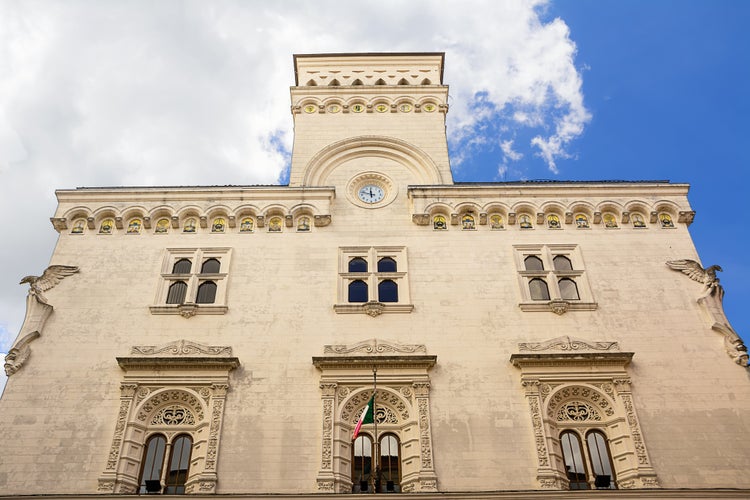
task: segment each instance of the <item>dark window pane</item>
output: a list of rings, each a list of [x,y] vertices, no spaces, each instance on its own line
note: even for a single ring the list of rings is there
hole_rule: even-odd
[[[172,272],[174,274],[189,274],[191,271],[191,267],[192,265],[190,259],[181,259],[176,261],[173,267]]]
[[[527,256],[524,261],[525,265],[525,269],[529,271],[540,271],[544,270],[543,262],[539,257],[533,256]]]
[[[210,304],[215,302],[215,298],[217,289],[217,285],[211,281],[206,281],[199,286],[197,296],[196,303],[201,304]]]
[[[606,483],[604,476],[608,477],[610,482],[608,486],[598,486],[599,488],[610,489],[616,489],[615,480],[612,468],[611,461],[606,438],[600,431],[593,431],[588,434],[587,439],[592,468],[595,477],[600,477],[600,482]]]
[[[397,272],[397,264],[395,260],[389,257],[385,257],[378,261],[377,270],[379,272]]]
[[[185,485],[188,475],[190,458],[192,446],[192,439],[188,436],[182,435],[175,439],[172,445],[172,449],[164,493],[167,494],[185,494]]]
[[[529,287],[530,295],[532,300],[549,300],[550,298],[547,284],[543,279],[535,278],[529,281]]]
[[[590,489],[590,485],[587,481],[586,472],[583,461],[583,455],[580,440],[575,432],[566,431],[561,434],[560,438],[566,472],[569,482],[569,486],[571,490],[586,489]]]
[[[358,257],[349,260],[349,265],[348,272],[367,272],[368,268],[367,262],[365,259]]]
[[[553,258],[553,265],[555,270],[564,271],[572,270],[573,268],[570,259],[562,255],[558,255]]]
[[[398,302],[398,285],[394,281],[390,280],[383,280],[378,285],[378,300],[381,302]]]
[[[215,274],[220,272],[220,260],[213,258],[205,260],[203,264],[201,270],[201,274]]]
[[[368,492],[369,487],[369,481],[371,477],[372,467],[372,441],[368,435],[359,435],[354,443],[352,462],[352,489],[354,493]]]
[[[352,303],[363,302],[368,302],[368,284],[361,280],[356,280],[349,283],[348,290],[348,302]]]
[[[578,300],[580,299],[577,287],[577,285],[574,280],[567,278],[563,278],[558,281],[558,285],[560,290],[561,298],[568,300]]]
[[[170,285],[169,289],[166,304],[181,304],[184,302],[188,286],[185,282],[181,281],[176,281]]]
[[[399,445],[398,439],[393,435],[384,435],[380,441],[380,449],[381,487],[380,492],[400,492],[400,468]]]
[[[166,445],[166,440],[164,436],[159,435],[155,435],[148,440],[144,452],[142,465],[141,478],[139,481],[139,493],[147,493],[146,481],[160,481]],[[157,486],[153,483],[149,483],[150,487]]]

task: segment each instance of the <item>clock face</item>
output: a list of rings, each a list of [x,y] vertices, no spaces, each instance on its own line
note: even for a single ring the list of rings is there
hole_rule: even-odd
[[[372,204],[380,202],[384,198],[385,194],[383,189],[380,186],[368,184],[359,189],[358,194],[359,199],[366,203]]]

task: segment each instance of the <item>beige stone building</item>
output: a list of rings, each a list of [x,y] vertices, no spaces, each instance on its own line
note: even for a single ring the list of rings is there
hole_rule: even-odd
[[[297,55],[291,98],[295,135],[289,186],[86,188],[57,190],[58,208],[51,220],[60,237],[44,276],[30,278],[27,317],[4,366],[10,377],[0,404],[0,497],[47,494],[67,497],[155,492],[252,497],[373,492],[466,498],[594,498],[591,494],[633,498],[750,498],[750,391],[746,350],[724,316],[715,268],[701,268],[688,228],[693,219],[687,185],[664,182],[547,182],[457,183],[452,180],[445,134],[448,88],[443,81],[443,55],[438,53]],[[364,424],[355,442],[352,435],[377,383],[373,423]]]

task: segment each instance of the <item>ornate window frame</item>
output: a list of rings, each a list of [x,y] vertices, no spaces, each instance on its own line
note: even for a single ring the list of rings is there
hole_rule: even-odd
[[[365,246],[361,247],[339,247],[338,302],[333,306],[335,312],[341,314],[367,314],[373,317],[386,313],[410,313],[414,308],[410,298],[408,275],[408,263],[406,247],[402,246]],[[368,286],[368,301],[363,303],[348,303],[348,291],[350,282],[358,280],[364,281]],[[379,302],[378,297],[378,284],[387,280],[395,282],[398,287],[398,302]],[[368,264],[367,272],[349,273],[349,262],[356,257],[364,259]],[[397,266],[397,272],[377,272],[378,261],[387,257],[393,259]]]
[[[401,492],[437,492],[437,477],[433,460],[430,414],[430,382],[428,371],[436,364],[437,356],[428,354],[425,345],[405,345],[373,339],[350,345],[324,345],[324,356],[313,357],[313,364],[321,371],[322,427],[321,465],[317,477],[317,490],[322,493],[351,493],[352,433],[360,414],[373,393],[373,368],[377,368],[378,379],[376,404],[381,406],[389,417],[379,427],[379,434],[390,433],[396,435],[401,444]]]
[[[513,246],[517,269],[521,299],[519,306],[522,311],[551,311],[559,315],[571,310],[596,310],[598,305],[595,301],[586,275],[584,263],[579,246],[575,244],[525,244]],[[547,284],[550,300],[533,300],[529,285],[532,279],[542,279]],[[573,280],[577,287],[579,299],[563,299],[558,282],[566,278]],[[564,256],[571,262],[573,270],[560,270],[555,268],[553,261],[555,256]],[[526,270],[525,259],[530,256],[535,256],[542,261],[544,270]]]
[[[138,483],[145,444],[150,436],[158,433],[170,436],[178,433],[191,435],[193,442],[193,448],[188,479],[185,488],[186,493],[215,493],[218,476],[217,462],[226,395],[229,387],[229,372],[240,365],[238,358],[232,356],[231,347],[204,345],[184,340],[180,340],[161,346],[133,346],[129,356],[117,358],[118,365],[126,372],[120,387],[120,405],[107,464],[98,481],[98,492],[103,493],[136,493],[140,487]],[[166,407],[179,407],[192,417],[168,424],[159,418]]]
[[[511,355],[510,360],[521,372],[521,381],[529,409],[537,454],[537,481],[541,489],[567,489],[568,484],[559,437],[562,431],[570,429],[581,431],[598,429],[608,437],[611,456],[619,489],[658,488],[659,483],[648,454],[633,400],[631,382],[626,369],[635,353],[620,352],[618,342],[588,341],[562,336],[542,343],[518,343],[518,352]],[[589,412],[584,419],[577,421],[562,415],[561,409],[569,402],[585,404],[597,415],[589,419]]]
[[[158,284],[154,304],[149,307],[151,314],[179,314],[187,318],[191,317],[197,314],[224,314],[228,311],[227,300],[227,291],[228,273],[232,253],[231,248],[168,248],[164,257],[161,270],[161,278]],[[167,304],[170,285],[181,280],[187,284],[185,299],[182,304]],[[210,281],[216,284],[216,291],[214,303],[197,303],[198,290],[201,284]],[[187,259],[191,261],[191,272],[184,274],[176,274],[172,273],[174,264],[181,259]],[[204,262],[209,259],[217,259],[220,263],[219,273],[202,274],[201,269]]]

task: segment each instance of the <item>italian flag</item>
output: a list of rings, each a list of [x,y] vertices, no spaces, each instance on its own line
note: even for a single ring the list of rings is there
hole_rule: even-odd
[[[362,425],[374,423],[374,405],[375,395],[373,392],[373,395],[365,407],[355,427],[353,434],[352,440],[356,440],[362,426]]]

